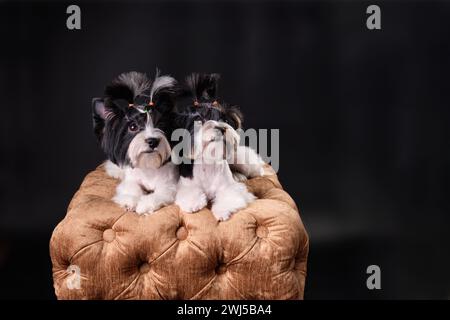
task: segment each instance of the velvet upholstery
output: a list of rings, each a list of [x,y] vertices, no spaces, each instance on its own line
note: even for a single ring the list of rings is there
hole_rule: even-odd
[[[54,230],[50,243],[50,251],[53,267],[54,288],[58,299],[302,299],[305,283],[308,248],[308,237],[299,215],[296,205],[292,199],[282,188],[271,167],[266,166],[266,176],[252,179],[247,182],[248,189],[259,198],[248,207],[236,213],[227,221],[218,223],[208,208],[193,214],[182,213],[176,205],[167,206],[148,216],[140,216],[133,212],[127,212],[111,201],[118,181],[107,176],[102,165],[88,174],[69,205],[67,215]],[[73,265],[79,270],[79,288],[67,284],[75,275]]]

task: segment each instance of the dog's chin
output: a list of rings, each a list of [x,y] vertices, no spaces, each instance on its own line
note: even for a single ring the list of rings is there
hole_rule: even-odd
[[[164,162],[160,153],[156,151],[151,151],[153,152],[144,152],[140,153],[137,160],[136,167],[143,169],[157,169],[162,166],[163,162]]]

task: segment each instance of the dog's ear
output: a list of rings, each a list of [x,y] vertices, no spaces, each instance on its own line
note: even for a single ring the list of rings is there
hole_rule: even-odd
[[[96,136],[99,141],[102,139],[103,131],[105,124],[105,120],[107,116],[104,101],[102,98],[94,98],[92,101],[92,108],[93,126],[94,132]]]
[[[192,95],[194,99],[200,102],[207,101],[212,101],[217,99],[218,91],[218,84],[220,79],[220,75],[216,73],[206,74],[193,73],[186,77],[186,85],[188,90]]]
[[[93,128],[98,140],[101,141],[103,134],[103,130],[105,126],[105,121],[112,119],[117,111],[115,107],[107,107],[105,103],[105,99],[101,98],[94,98],[92,101]]]
[[[225,109],[225,116],[228,123],[235,129],[241,129],[244,118],[243,120],[243,115],[239,108],[236,106],[226,106]]]

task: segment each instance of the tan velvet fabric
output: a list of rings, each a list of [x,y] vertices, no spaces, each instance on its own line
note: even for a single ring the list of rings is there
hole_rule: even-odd
[[[265,172],[270,175],[248,180],[248,188],[259,198],[247,208],[236,213],[228,221],[218,223],[207,208],[193,214],[180,213],[178,206],[170,205],[149,216],[140,216],[132,212],[127,212],[111,201],[117,181],[107,176],[102,166],[88,174],[69,205],[67,215],[54,230],[50,244],[55,293],[59,299],[303,299],[308,249],[308,237],[300,218],[294,201],[282,188],[272,169],[268,166]],[[66,284],[78,275],[71,274],[74,265],[80,272],[80,289]]]

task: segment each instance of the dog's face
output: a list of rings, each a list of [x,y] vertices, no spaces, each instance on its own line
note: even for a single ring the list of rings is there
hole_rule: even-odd
[[[219,75],[215,74],[193,74],[187,77],[187,95],[178,101],[178,108],[181,109],[177,117],[178,126],[188,130],[192,139],[191,142],[191,151],[188,157],[194,159],[201,158],[211,160],[219,160],[228,158],[239,143],[239,136],[236,130],[241,128],[243,117],[239,109],[234,106],[229,106],[216,100],[216,97]]]
[[[103,149],[109,160],[120,166],[127,166],[142,168],[157,168],[164,164],[170,157],[171,147],[168,137],[172,134],[173,100],[173,87],[175,80],[169,77],[158,77],[152,84],[144,74],[132,72],[121,75],[106,88],[104,98],[97,98],[93,100],[94,130]],[[155,85],[161,86],[155,89]]]
[[[231,160],[236,149],[239,144],[240,138],[235,129],[227,123],[221,121],[209,120],[200,125],[199,131],[194,134],[194,158],[198,158],[200,157],[207,163],[212,163],[216,161],[226,159]]]

